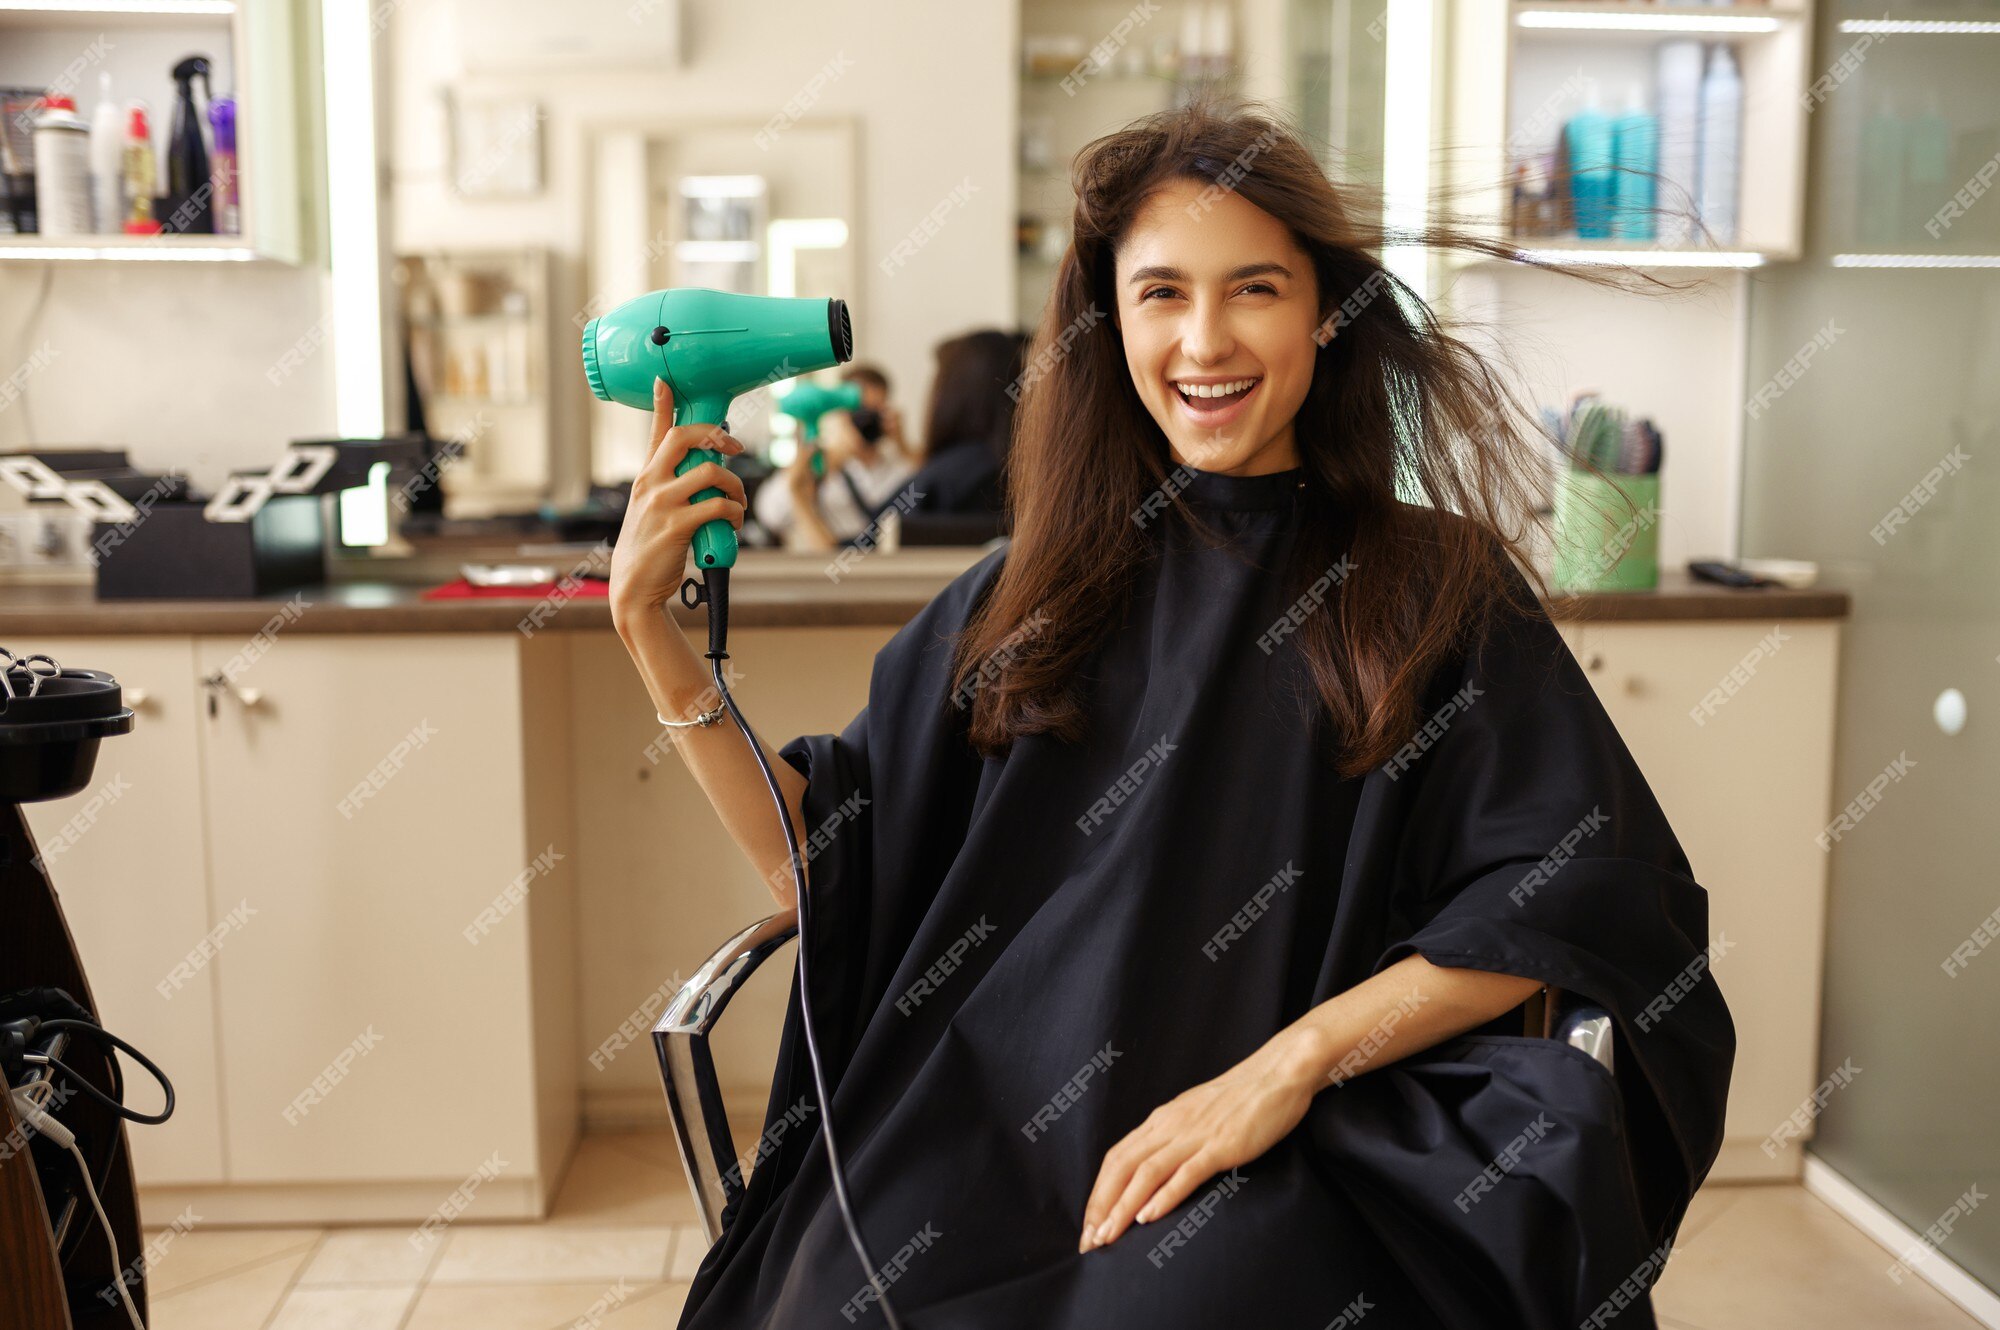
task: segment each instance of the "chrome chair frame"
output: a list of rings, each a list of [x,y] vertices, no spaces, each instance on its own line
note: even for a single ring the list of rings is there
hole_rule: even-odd
[[[711,1037],[724,1009],[752,974],[798,932],[795,912],[788,911],[764,919],[738,932],[713,953],[677,992],[652,1031],[675,1137],[706,1242],[712,1246],[721,1236],[723,1210],[742,1194],[745,1174],[726,1115],[712,1054]],[[1564,991],[1547,987],[1524,1003],[1524,1033],[1559,1039],[1612,1069],[1614,1020],[1606,1010],[1573,1000]]]

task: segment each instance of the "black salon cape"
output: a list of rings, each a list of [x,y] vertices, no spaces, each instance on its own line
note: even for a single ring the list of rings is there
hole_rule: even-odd
[[[1735,1032],[1706,962],[1707,899],[1624,744],[1553,626],[1515,620],[1438,674],[1429,714],[1462,699],[1413,762],[1343,781],[1309,745],[1287,691],[1304,685],[1294,645],[1258,645],[1286,610],[1278,574],[1296,523],[1296,471],[1251,478],[1199,471],[1186,492],[1261,569],[1178,540],[1152,564],[1089,674],[1090,737],[1076,746],[1030,736],[991,761],[970,752],[948,678],[949,641],[1000,568],[1004,545],[953,582],[877,654],[866,707],[842,733],[797,737],[780,754],[810,779],[802,811],[814,836],[811,983],[837,1132],[867,1243],[909,1330],[1435,1327],[1654,1327],[1647,1286],[1718,1149]],[[1319,1091],[1301,1125],[1257,1160],[1199,1187],[1173,1212],[1085,1255],[1075,1250],[1085,1204],[1105,1153],[1161,1103],[1240,1062],[1300,1013],[1407,955],[1557,984],[1616,1014],[1616,1074],[1555,1040],[1521,1037],[1518,1016]],[[695,1278],[679,1325],[692,1330],[883,1325],[834,1204],[793,986],[766,1122],[766,1153]]]

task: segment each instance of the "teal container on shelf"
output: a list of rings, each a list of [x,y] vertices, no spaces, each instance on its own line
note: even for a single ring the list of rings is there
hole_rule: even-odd
[[[1659,474],[1599,474],[1566,466],[1558,477],[1554,499],[1554,556],[1551,581],[1556,588],[1567,591],[1644,591],[1658,587]]]

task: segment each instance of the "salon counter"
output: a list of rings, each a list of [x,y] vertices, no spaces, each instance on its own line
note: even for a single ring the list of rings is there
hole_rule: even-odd
[[[354,580],[251,600],[98,601],[88,585],[0,585],[0,643],[22,651],[34,637],[170,633],[255,634],[287,603],[299,598],[307,610],[290,614],[284,631],[296,633],[503,632],[518,631],[536,602],[516,599],[424,600],[424,589],[450,577],[442,572],[431,583],[415,582],[399,571],[394,579]],[[819,557],[745,551],[732,582],[731,627],[896,627],[908,621],[952,579],[981,557],[977,549],[910,550],[858,561],[848,569]],[[1558,594],[1550,602],[1551,614],[1562,621],[1663,622],[1845,618],[1848,594],[1835,588],[1732,590],[1664,571],[1660,588],[1647,592]],[[611,630],[610,606],[600,597],[573,596],[550,607],[531,627],[567,632]],[[706,612],[674,604],[673,613],[686,628],[699,629]]]
[[[534,601],[425,601],[419,585],[353,582],[258,602],[100,603],[83,587],[0,587],[0,645],[116,674],[140,718],[132,734],[105,741],[92,790],[26,809],[108,1025],[160,1060],[180,1091],[174,1120],[130,1137],[146,1211],[194,1209],[216,1223],[419,1223],[474,1179],[468,1217],[510,1219],[545,1214],[581,1128],[658,1124],[665,1112],[649,1031],[669,996],[721,940],[774,906],[663,733],[601,599],[570,598],[530,627]],[[1738,1020],[1740,1048],[1720,1177],[1795,1177],[1801,1141],[1760,1148],[1814,1086],[1826,858],[1813,841],[1831,819],[1834,692],[1844,592],[1734,592],[1672,580],[1658,592],[1560,598],[1553,612],[1711,893],[1716,972]],[[731,649],[739,700],[767,746],[844,728],[864,705],[874,653],[978,551],[919,550],[864,560],[836,580],[822,559],[746,552],[733,586]],[[789,967],[766,967],[736,1000],[715,1051],[730,1110],[754,1119],[765,1103]]]

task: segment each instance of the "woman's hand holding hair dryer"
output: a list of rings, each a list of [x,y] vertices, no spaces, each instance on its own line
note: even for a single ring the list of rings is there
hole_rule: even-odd
[[[654,614],[663,602],[679,593],[694,535],[703,524],[721,518],[740,530],[748,501],[741,478],[717,462],[704,462],[677,476],[674,470],[692,449],[706,448],[727,456],[742,452],[743,445],[714,425],[672,425],[674,401],[666,380],[656,380],[649,456],[634,481],[611,564],[611,601],[615,623]],[[721,488],[723,495],[690,504],[691,496],[706,488]]]
[[[710,666],[666,608],[686,576],[694,533],[706,522],[720,518],[740,529],[746,509],[742,479],[715,462],[705,462],[676,477],[673,470],[692,448],[709,448],[728,456],[744,446],[713,425],[672,426],[672,393],[662,380],[656,384],[650,454],[635,481],[611,562],[610,601],[614,625],[632,658],[660,717],[684,721],[721,704]],[[741,731],[726,714],[713,726],[670,729],[664,732],[707,794],[733,839],[760,873],[780,906],[795,906],[789,851],[760,768]],[[785,795],[788,813],[802,843],[805,838],[800,809],[806,779],[766,747],[765,751]],[[713,486],[724,495],[690,504],[691,495]]]

